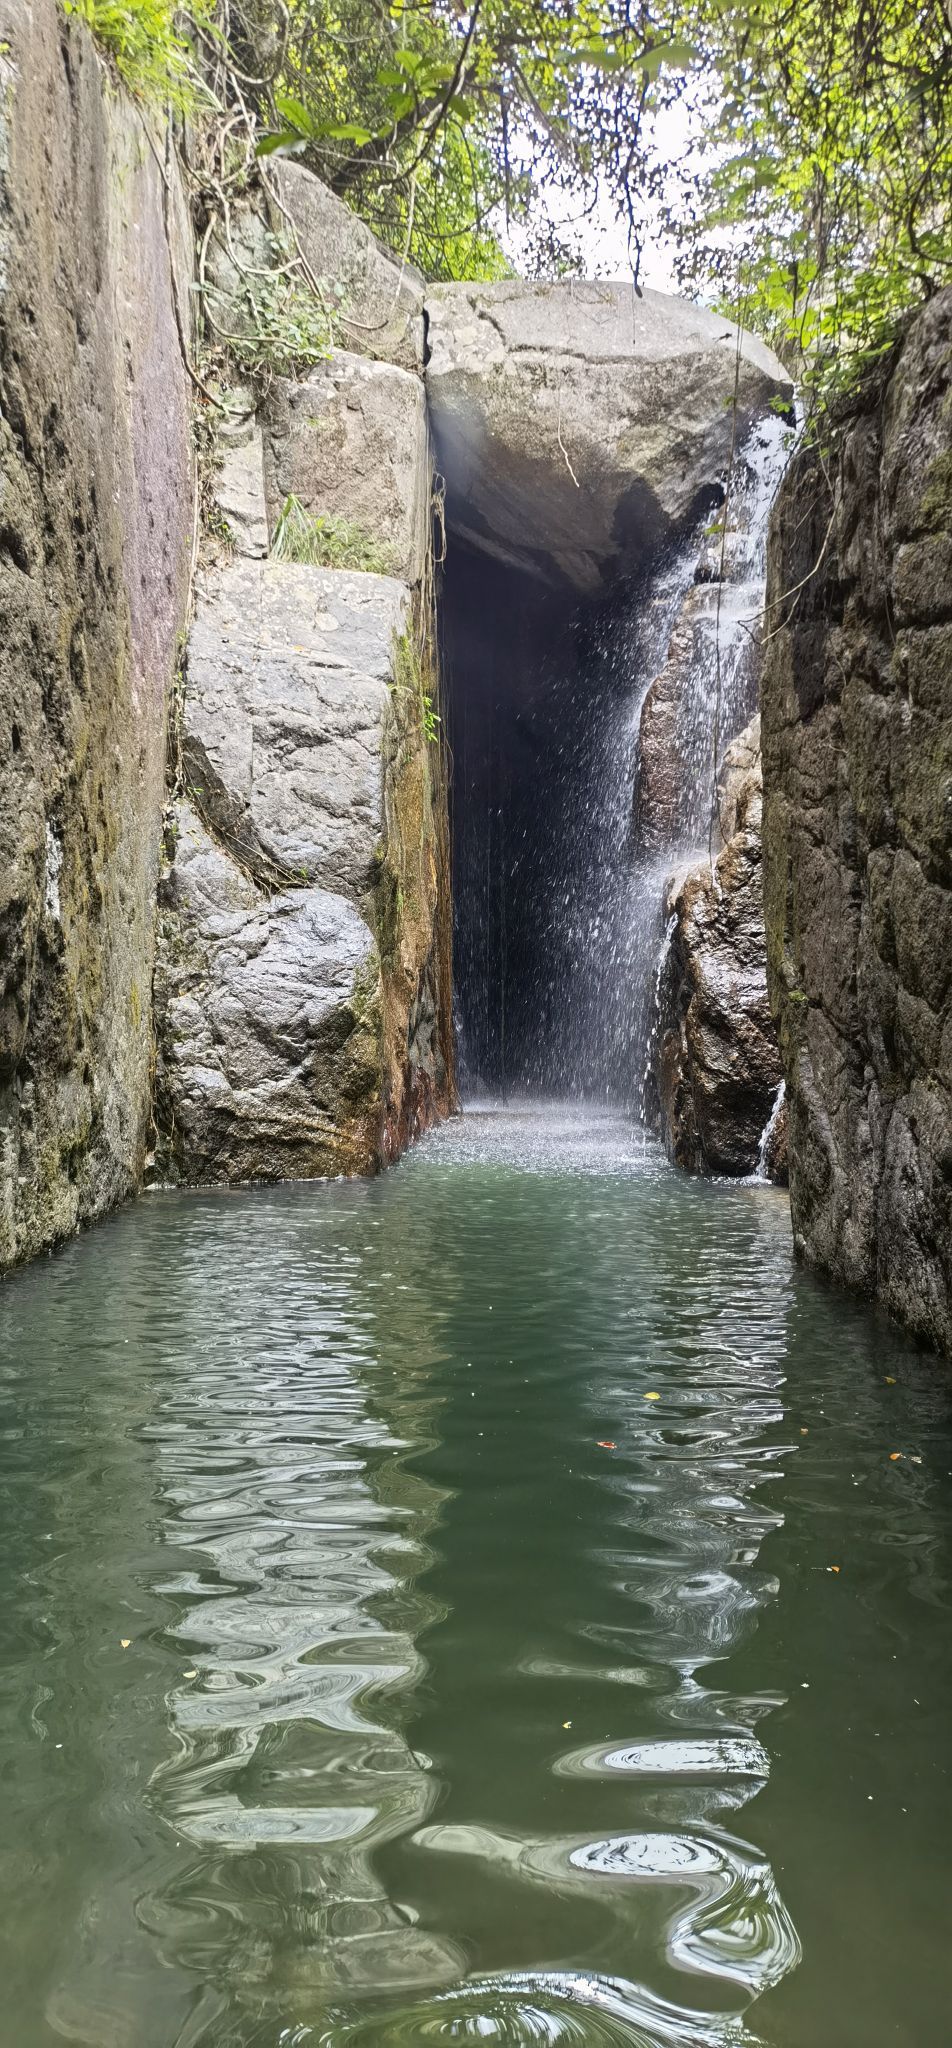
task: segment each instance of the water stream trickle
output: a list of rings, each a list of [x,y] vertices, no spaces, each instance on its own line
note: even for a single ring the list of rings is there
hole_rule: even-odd
[[[756,1182],[765,1183],[769,1179],[768,1172],[771,1149],[785,1104],[786,1088],[785,1080],[781,1079],[776,1090],[770,1112],[760,1138],[757,1162],[751,1179]]]
[[[714,794],[716,774],[726,749],[756,709],[756,658],[763,612],[769,515],[790,450],[792,431],[784,419],[772,414],[754,425],[736,462],[726,507],[702,532],[692,535],[679,556],[677,581],[680,599],[658,662],[645,673],[637,697],[639,726],[648,695],[661,672],[673,628],[679,640],[672,648],[671,722],[666,742],[673,763],[674,795],[660,818],[636,819],[629,912],[632,929],[632,962],[642,996],[635,1008],[634,1065],[641,1087],[637,1105],[641,1107],[654,1048],[661,974],[672,931],[665,921],[665,887],[673,876],[718,850],[719,840]],[[639,762],[635,779],[646,772]]]

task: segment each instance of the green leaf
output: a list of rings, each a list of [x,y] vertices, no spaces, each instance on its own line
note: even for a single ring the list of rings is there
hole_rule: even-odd
[[[263,135],[256,143],[254,153],[256,157],[264,157],[275,153],[299,150],[303,147],[304,139],[296,129]]]
[[[312,135],[314,126],[312,117],[306,107],[299,101],[291,97],[275,94],[275,109],[289,125],[303,135]]]
[[[336,141],[351,141],[358,145],[365,144],[373,139],[373,132],[360,124],[352,122],[325,123],[315,127],[314,134]]]

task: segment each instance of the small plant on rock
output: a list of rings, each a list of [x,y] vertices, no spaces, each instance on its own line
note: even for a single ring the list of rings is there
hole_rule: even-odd
[[[148,105],[161,110],[170,105],[178,115],[190,115],[208,97],[197,75],[192,48],[182,28],[190,22],[207,27],[211,16],[207,0],[191,0],[191,4],[173,5],[170,0],[63,0],[64,11],[83,20],[112,62],[131,95]]]
[[[204,278],[201,287],[212,326],[244,373],[298,377],[330,356],[334,340],[334,310],[320,279],[312,281],[301,274],[300,264],[279,236],[266,236],[267,268],[244,263],[231,251],[238,281],[225,292]]]

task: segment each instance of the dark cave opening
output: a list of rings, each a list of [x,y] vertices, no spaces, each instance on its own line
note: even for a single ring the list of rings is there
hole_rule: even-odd
[[[464,1097],[517,1093],[621,1099],[631,1096],[631,989],[624,970],[630,879],[635,718],[629,626],[632,592],[590,603],[451,540],[440,604],[451,778],[454,918],[454,999],[460,1079]]]

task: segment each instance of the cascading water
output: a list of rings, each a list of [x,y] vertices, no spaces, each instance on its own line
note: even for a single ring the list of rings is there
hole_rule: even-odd
[[[786,1092],[785,1080],[781,1080],[775,1094],[770,1113],[761,1135],[756,1165],[753,1173],[750,1177],[753,1182],[760,1184],[768,1181],[771,1152],[778,1129],[785,1102]]]
[[[715,745],[718,758],[753,710],[769,510],[786,460],[790,428],[773,414],[756,424],[735,462],[726,507],[654,565],[650,578],[613,603],[576,607],[539,583],[476,558],[457,566],[454,594],[446,614],[454,780],[455,955],[461,1078],[465,1095],[524,1093],[607,1100],[639,1110],[656,1000],[665,885],[672,872],[708,847]],[[647,751],[660,726],[664,746]]]
[[[629,897],[639,1000],[636,1004],[633,1051],[640,1109],[653,1048],[664,951],[670,942],[670,925],[665,925],[666,886],[672,876],[718,850],[720,835],[715,783],[724,751],[754,713],[766,572],[766,543],[770,511],[789,453],[791,430],[786,420],[772,414],[754,425],[734,466],[723,514],[689,540],[679,557],[681,601],[666,650],[667,658],[639,693],[639,745],[634,808],[634,874]]]

